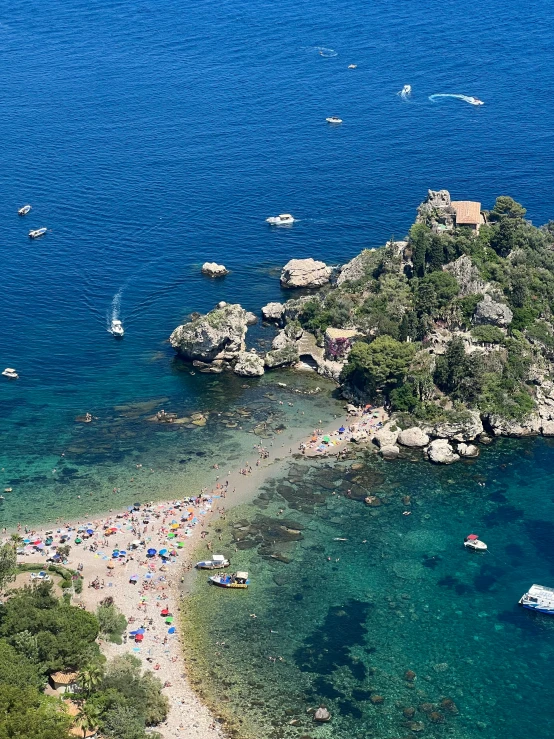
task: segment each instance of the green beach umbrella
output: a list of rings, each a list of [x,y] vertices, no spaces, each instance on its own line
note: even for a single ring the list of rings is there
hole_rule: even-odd
[[[178,548],[182,548],[184,546],[184,542],[180,541],[176,543]]]
[[[168,617],[165,619],[165,623],[168,624],[174,623],[173,622],[173,617]]]
[[[172,532],[167,534],[168,538],[173,538],[175,537],[175,533]]]
[[[329,443],[330,441],[330,437],[327,435],[323,437],[323,442]]]

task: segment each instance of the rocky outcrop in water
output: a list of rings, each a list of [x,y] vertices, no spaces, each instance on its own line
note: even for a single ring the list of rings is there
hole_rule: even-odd
[[[214,262],[207,262],[202,265],[201,272],[206,275],[210,277],[221,277],[227,275],[229,272],[224,265],[221,265]]]
[[[466,458],[474,458],[479,456],[479,450],[477,446],[473,444],[460,443],[457,447],[457,451],[460,456]]]
[[[400,432],[398,436],[398,443],[402,445],[402,446],[418,448],[419,447],[426,447],[430,440],[428,435],[423,430],[418,427],[411,427],[413,428],[406,429]]]
[[[251,377],[260,376],[264,374],[264,359],[254,352],[249,352],[243,351],[238,354],[237,361],[233,369],[235,373],[242,376]]]
[[[396,444],[400,431],[400,429],[395,422],[389,422],[376,432],[374,438],[380,448],[397,445]]]
[[[279,302],[271,302],[263,306],[261,310],[264,320],[271,321],[281,324],[283,320],[285,311],[285,305]]]
[[[426,433],[432,437],[448,439],[455,441],[462,442],[472,441],[478,437],[483,431],[483,426],[480,415],[478,411],[469,411],[457,420],[453,420],[446,422],[440,422],[425,428]]]
[[[239,352],[244,351],[247,328],[247,313],[239,304],[227,304],[223,307],[214,309],[207,314],[196,317],[191,321],[176,328],[170,336],[170,344],[180,355],[189,360],[197,360],[208,362],[218,359],[230,360],[236,358]]]
[[[290,288],[317,288],[329,282],[332,272],[332,268],[327,266],[322,262],[310,258],[306,259],[292,259],[282,269],[280,280],[283,287]]]
[[[298,363],[299,359],[298,349],[295,343],[289,343],[278,349],[273,349],[265,354],[265,363],[266,367],[271,368],[282,366],[289,366]]]
[[[452,447],[446,439],[434,439],[424,451],[431,462],[438,464],[451,464],[459,460],[460,456],[455,453]]]

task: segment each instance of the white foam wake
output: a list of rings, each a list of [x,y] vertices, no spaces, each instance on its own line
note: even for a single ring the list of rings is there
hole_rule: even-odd
[[[111,304],[110,308],[107,313],[107,330],[111,332],[112,320],[120,320],[121,300],[124,287],[121,287],[114,296]]]
[[[458,99],[473,105],[475,104],[475,98],[468,96],[457,94],[435,94],[428,97],[431,102],[436,102],[441,99],[447,98]]]

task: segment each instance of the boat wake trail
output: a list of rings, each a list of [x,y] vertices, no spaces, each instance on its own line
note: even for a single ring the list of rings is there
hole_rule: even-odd
[[[120,320],[121,300],[123,292],[125,286],[122,286],[114,296],[110,307],[107,312],[106,319],[107,317],[107,330],[111,333],[112,322],[115,320]]]
[[[468,96],[457,94],[435,94],[428,97],[431,102],[437,102],[441,99],[450,98],[454,99],[458,99],[470,104],[475,105],[475,98]]]

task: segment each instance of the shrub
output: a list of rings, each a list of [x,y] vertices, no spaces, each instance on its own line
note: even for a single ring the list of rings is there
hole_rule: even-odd
[[[471,329],[471,336],[477,341],[482,343],[499,344],[503,343],[505,336],[501,329],[496,326],[488,325],[483,325],[479,326],[476,326]]]

